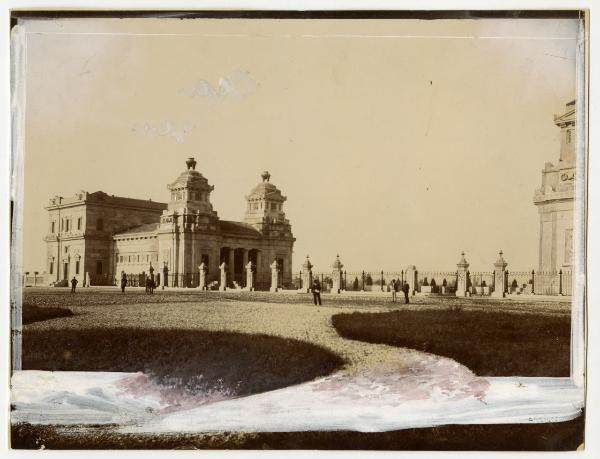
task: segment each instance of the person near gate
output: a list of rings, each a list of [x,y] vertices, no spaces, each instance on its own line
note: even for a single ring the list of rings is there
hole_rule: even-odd
[[[71,293],[75,293],[77,284],[78,284],[78,281],[75,276],[74,276],[71,281]]]
[[[392,295],[392,302],[396,302],[396,296],[397,288],[397,284],[395,279],[392,279],[391,283],[390,288]]]
[[[312,285],[312,289],[314,304],[317,305],[321,305],[321,294],[320,296],[321,289],[321,285],[318,279],[316,278],[315,278]]]
[[[127,279],[126,275],[124,271],[122,271],[121,276],[120,287],[121,285],[121,290],[124,294],[125,291],[125,288],[127,284]]]
[[[147,280],[148,290],[149,294],[153,294],[155,287],[155,282],[153,276],[154,275],[150,275]]]
[[[405,304],[408,304],[409,302],[409,293],[410,287],[408,283],[409,282],[404,282],[402,289],[404,294],[405,300]]]

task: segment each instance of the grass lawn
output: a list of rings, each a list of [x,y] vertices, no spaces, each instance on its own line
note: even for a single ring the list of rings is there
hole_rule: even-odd
[[[481,376],[533,376],[568,377],[570,370],[570,317],[566,315],[520,314],[497,311],[470,311],[453,308],[444,310],[404,310],[381,313],[365,313],[337,314],[332,317],[332,324],[341,336],[350,339],[410,348],[452,358]]]

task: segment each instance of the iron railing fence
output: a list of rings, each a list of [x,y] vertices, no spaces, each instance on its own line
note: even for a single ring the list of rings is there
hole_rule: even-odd
[[[573,288],[573,279],[572,272],[569,268],[565,270],[559,270],[559,294],[564,295],[571,296]]]
[[[532,271],[509,271],[505,271],[506,281],[506,285],[507,293],[514,294],[529,294],[533,293],[533,280]]]
[[[481,272],[473,271],[475,272],[468,271],[467,282],[467,288],[471,294],[478,295],[487,295],[491,294],[494,290],[495,286],[495,281],[494,272]]]
[[[514,294],[571,295],[573,277],[570,268],[558,272],[528,271],[504,271],[505,293]],[[406,270],[396,271],[367,270],[359,271],[350,271],[342,270],[340,288],[347,291],[390,291],[393,279],[399,291],[401,285],[408,280]],[[454,293],[456,289],[457,271],[416,270],[416,291],[445,294]],[[467,271],[467,288],[473,294],[487,295],[495,290],[497,283],[494,271]],[[169,273],[166,278],[165,287],[175,287],[198,288],[200,284],[200,272],[193,273]],[[291,289],[302,289],[302,272],[298,271],[285,279],[280,274],[278,288]],[[271,286],[271,271],[254,272],[254,290],[269,290]],[[324,272],[314,271],[311,276],[320,280],[322,292],[330,292],[333,285],[333,275],[331,271]],[[127,286],[142,287],[146,285],[147,273],[126,273]],[[114,279],[114,283],[105,275],[90,275],[91,285],[120,285],[120,277]],[[228,275],[228,288],[246,288],[247,275]],[[220,282],[220,275],[207,275],[207,288],[213,290],[218,290]],[[155,287],[161,287],[164,276],[160,273],[154,273]],[[24,282],[29,285],[34,283],[34,276],[24,276]],[[36,285],[42,285],[44,275],[38,275],[35,280]]]
[[[432,293],[454,293],[456,289],[457,275],[456,271],[419,270],[418,270],[417,269],[416,276],[417,283],[415,286],[415,290],[419,292],[428,291]]]

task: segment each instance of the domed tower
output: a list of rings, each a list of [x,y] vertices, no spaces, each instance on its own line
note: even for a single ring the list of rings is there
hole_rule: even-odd
[[[261,174],[262,182],[255,186],[246,197],[247,207],[244,222],[259,231],[262,236],[261,251],[264,265],[257,268],[267,271],[274,261],[277,263],[278,269],[282,276],[283,285],[292,285],[292,260],[294,239],[290,223],[286,218],[283,208],[283,204],[287,199],[276,186],[270,183],[270,173],[266,171]]]
[[[170,192],[170,200],[161,217],[158,232],[159,269],[163,274],[166,268],[171,276],[169,285],[184,286],[189,286],[192,278],[184,277],[196,272],[197,267],[202,260],[199,245],[201,240],[205,240],[216,235],[218,231],[218,217],[210,201],[210,193],[215,189],[200,172],[195,170],[197,164],[194,158],[188,158],[186,162],[187,168],[171,183],[166,186]]]
[[[179,214],[187,213],[194,214],[202,214],[216,217],[217,213],[213,209],[210,199],[210,194],[214,190],[214,186],[208,184],[207,179],[199,172],[195,170],[197,163],[193,157],[187,159],[186,163],[187,169],[179,175],[175,181],[166,186],[172,194],[168,206],[168,213],[176,212]]]
[[[262,182],[255,186],[246,197],[247,203],[247,208],[244,221],[264,233],[271,228],[278,227],[277,231],[283,236],[280,232],[287,233],[291,236],[291,231],[289,221],[285,218],[285,214],[283,210],[283,204],[287,199],[276,186],[270,183],[270,173],[266,171],[261,174]]]

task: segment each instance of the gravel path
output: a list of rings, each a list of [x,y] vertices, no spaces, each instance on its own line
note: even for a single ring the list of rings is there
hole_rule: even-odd
[[[124,295],[115,290],[83,290],[75,295],[70,295],[61,289],[40,289],[25,291],[24,302],[43,306],[58,306],[70,308],[76,315],[26,325],[26,328],[42,330],[131,327],[149,329],[153,328],[220,330],[245,333],[259,333],[311,342],[332,350],[347,361],[346,371],[351,372],[393,364],[416,365],[442,358],[420,352],[381,344],[373,344],[341,338],[330,323],[333,314],[357,312],[382,312],[406,307],[400,303],[392,304],[387,297],[377,296],[324,296],[325,307],[310,304],[311,296],[298,294],[238,293],[225,294],[213,292],[159,292],[152,296],[145,295],[143,291],[131,289]],[[421,297],[413,300],[409,308],[446,308],[450,305],[471,308],[501,309],[518,310],[524,312],[568,313],[569,304],[556,302],[521,303],[512,301],[499,301],[445,299],[445,301]]]

